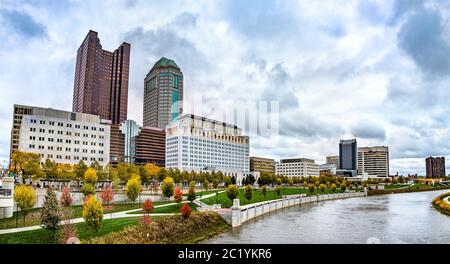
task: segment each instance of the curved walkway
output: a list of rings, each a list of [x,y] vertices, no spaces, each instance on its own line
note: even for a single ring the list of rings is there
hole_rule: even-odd
[[[450,204],[450,196],[448,196],[444,198],[443,201],[448,204]]]

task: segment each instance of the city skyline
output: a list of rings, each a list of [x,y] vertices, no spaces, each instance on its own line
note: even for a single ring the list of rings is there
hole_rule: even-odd
[[[446,122],[448,107],[444,104],[449,95],[445,90],[449,68],[436,54],[437,50],[450,50],[442,35],[447,26],[442,25],[449,7],[442,3],[443,12],[438,13],[434,7],[416,2],[391,1],[386,3],[368,2],[354,2],[344,5],[311,3],[296,3],[306,11],[303,17],[294,16],[285,3],[267,3],[277,15],[264,17],[259,7],[251,10],[250,17],[259,22],[255,31],[253,22],[243,18],[234,20],[237,10],[249,11],[249,4],[230,1],[222,12],[218,6],[194,3],[167,17],[165,10],[171,10],[172,4],[158,4],[158,8],[146,7],[146,10],[162,10],[160,15],[153,17],[138,12],[134,19],[123,20],[119,26],[115,21],[84,20],[74,23],[78,18],[73,14],[90,6],[84,1],[59,3],[50,7],[43,2],[26,8],[20,2],[10,1],[0,8],[1,35],[6,40],[5,44],[18,43],[15,47],[0,53],[10,64],[0,64],[3,74],[0,78],[4,87],[0,112],[1,124],[0,158],[8,161],[12,110],[15,103],[70,111],[77,49],[89,29],[97,31],[106,50],[114,50],[123,40],[134,46],[131,56],[128,119],[142,121],[143,79],[153,64],[161,57],[173,58],[183,70],[185,78],[186,101],[190,101],[195,94],[203,93],[207,99],[226,98],[225,105],[240,97],[280,101],[280,135],[272,138],[252,137],[250,155],[279,159],[301,156],[312,158],[323,164],[326,156],[338,154],[338,139],[356,137],[360,146],[388,145],[391,153],[391,172],[425,174],[424,158],[430,156],[449,156],[450,148],[446,144],[449,133]],[[134,13],[147,4],[134,1],[122,6],[110,6],[106,3],[95,3],[107,16],[117,14],[117,9],[124,8],[124,13]],[[422,22],[432,29],[424,42],[411,44],[404,42],[423,32],[415,32],[411,29]],[[320,10],[326,18],[335,12],[335,7],[350,17],[346,18],[337,15],[318,26],[309,16]],[[436,56],[437,67],[428,64],[417,54],[419,49],[429,44],[435,46],[436,50],[423,50],[426,56]],[[283,39],[310,39],[298,47],[267,38],[274,34]],[[285,31],[275,32],[272,27],[258,27],[264,23],[283,23],[296,22]],[[61,8],[67,8],[67,17],[56,16]],[[50,22],[56,17],[62,22],[57,25]],[[301,21],[305,30],[299,32]],[[433,101],[432,107],[425,98]],[[48,8],[48,12],[38,12]]]

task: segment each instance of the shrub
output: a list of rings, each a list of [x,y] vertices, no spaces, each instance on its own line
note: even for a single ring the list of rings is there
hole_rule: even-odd
[[[55,231],[58,229],[59,223],[61,219],[60,216],[60,212],[55,192],[50,188],[48,188],[47,191],[42,209],[41,210],[41,223],[44,227],[53,231]]]
[[[190,187],[188,191],[188,194],[187,199],[192,202],[196,199],[195,187],[194,189],[194,187]]]
[[[112,189],[110,184],[108,184],[102,191],[100,195],[100,199],[101,198],[103,203],[106,203],[109,207],[109,203],[113,200],[114,196],[114,191]]]
[[[279,195],[280,197],[281,192],[281,188],[279,185],[275,187],[275,191],[278,197]]]
[[[100,228],[101,228],[103,217],[103,211],[102,204],[96,200],[95,196],[89,196],[86,202],[83,207],[82,215],[88,227],[90,227],[93,232],[97,233]]]
[[[174,193],[174,199],[176,203],[181,203],[182,199],[182,196],[183,194],[180,188],[178,187],[176,187]]]
[[[150,199],[146,199],[143,204],[143,205],[142,209],[145,214],[149,214],[153,212],[154,206],[151,200]]]
[[[237,198],[239,194],[239,191],[236,185],[229,185],[226,190],[227,197],[233,202],[233,200]]]
[[[132,177],[127,183],[125,189],[126,194],[130,201],[135,202],[139,195],[142,190],[141,184],[139,178],[140,177]]]
[[[192,210],[187,203],[184,203],[180,210],[181,213],[184,219],[186,219],[190,217]]]
[[[84,179],[85,183],[91,184],[94,185],[97,183],[98,179],[97,173],[95,169],[93,168],[89,168],[85,171],[84,175]]]
[[[164,196],[168,198],[172,196],[174,191],[174,183],[173,178],[169,177],[166,177],[163,181],[163,183],[161,187],[162,191],[164,195]]]
[[[87,184],[84,184],[80,191],[82,192],[85,198],[96,193],[94,186],[89,183],[85,183]]]
[[[253,189],[251,185],[246,185],[245,189],[244,190],[244,195],[246,199],[250,202],[250,201],[252,197]]]
[[[336,188],[336,184],[334,183],[332,184],[331,185],[331,189],[333,193],[335,192]]]
[[[315,187],[313,184],[309,184],[309,188],[308,186],[309,190],[309,191],[311,194],[314,193]]]
[[[203,187],[207,192],[209,185],[209,181],[207,180],[206,179],[203,183]]]
[[[325,192],[325,188],[326,188],[325,184],[320,184],[319,188],[320,188],[321,193],[324,193]]]
[[[62,193],[60,200],[61,207],[62,206],[67,207],[71,205],[73,203],[73,199],[71,195],[70,191],[68,187],[64,187]]]
[[[340,186],[341,191],[344,192],[345,192],[347,186],[345,182],[342,182]]]
[[[265,198],[267,194],[267,185],[264,185],[261,190],[261,193],[263,196]]]
[[[15,188],[13,198],[17,205],[21,210],[23,214],[23,223],[25,226],[25,222],[26,216],[33,207],[35,203],[36,199],[36,195],[35,191],[32,186],[21,185],[17,185]]]

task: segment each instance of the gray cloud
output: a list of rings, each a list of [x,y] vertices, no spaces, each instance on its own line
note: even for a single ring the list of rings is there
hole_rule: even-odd
[[[373,139],[383,140],[386,138],[386,134],[385,130],[381,125],[374,123],[364,122],[366,123],[358,123],[354,125],[351,129],[352,134],[356,137],[358,138]]]
[[[34,20],[28,13],[16,10],[12,10],[0,9],[0,24],[5,27],[9,28],[10,32],[26,38],[34,38],[47,37],[47,31],[44,25],[41,24]]]

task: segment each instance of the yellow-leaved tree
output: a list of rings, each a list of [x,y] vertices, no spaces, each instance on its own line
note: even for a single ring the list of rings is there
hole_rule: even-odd
[[[83,207],[83,213],[82,211],[83,218],[88,226],[89,226],[96,234],[102,225],[103,215],[103,208],[101,202],[97,201],[97,200],[94,195],[90,195],[87,199]]]
[[[14,200],[22,212],[23,218],[23,225],[25,225],[25,222],[26,216],[33,207],[36,201],[36,193],[33,187],[25,185],[18,185],[15,187],[14,194]]]

